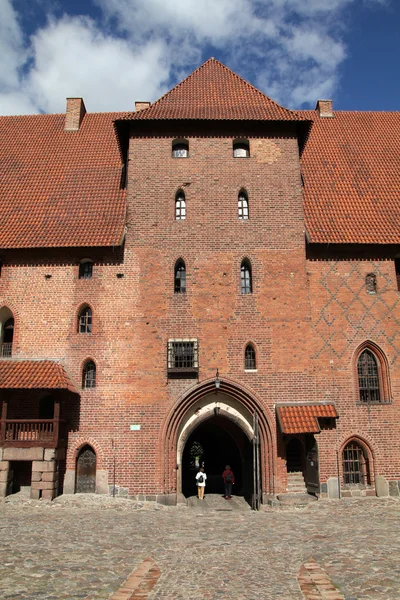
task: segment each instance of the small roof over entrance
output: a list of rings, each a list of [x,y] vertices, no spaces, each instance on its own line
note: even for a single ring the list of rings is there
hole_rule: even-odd
[[[334,403],[324,403],[282,403],[276,404],[277,417],[282,433],[288,434],[303,433],[319,433],[321,430],[319,419],[327,419],[338,418],[338,414]]]
[[[79,393],[61,364],[55,361],[45,360],[2,360],[0,363],[0,389],[64,389],[76,394]]]

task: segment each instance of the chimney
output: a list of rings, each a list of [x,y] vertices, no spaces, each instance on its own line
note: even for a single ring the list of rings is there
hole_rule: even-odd
[[[332,109],[332,100],[318,100],[316,105],[316,109],[318,112],[320,117],[334,117],[334,115]]]
[[[78,131],[83,118],[86,113],[86,109],[82,98],[67,98],[66,112],[65,125],[64,131]]]
[[[150,107],[151,103],[150,102],[142,101],[136,101],[135,104],[135,111],[137,112]]]

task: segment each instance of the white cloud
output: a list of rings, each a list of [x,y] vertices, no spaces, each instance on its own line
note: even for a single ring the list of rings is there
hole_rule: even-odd
[[[94,0],[101,11],[102,19],[96,21],[89,17],[49,16],[46,25],[36,31],[30,39],[25,39],[11,0],[0,0],[0,114],[27,112],[64,112],[66,96],[83,95],[88,111],[119,110],[132,110],[135,100],[154,100],[180,80],[212,53],[218,56],[221,52],[225,62],[276,100],[292,108],[299,108],[305,103],[313,104],[318,97],[332,95],[338,86],[341,65],[346,58],[344,9],[358,0],[148,0]],[[391,0],[363,0],[365,5],[380,6]],[[48,5],[41,2],[42,10],[48,10]]]

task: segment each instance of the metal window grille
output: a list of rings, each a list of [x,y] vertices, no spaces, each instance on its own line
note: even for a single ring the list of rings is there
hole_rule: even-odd
[[[0,345],[0,356],[4,358],[8,358],[12,356],[12,343],[3,343],[1,344]]]
[[[93,263],[90,261],[84,261],[86,262],[81,262],[79,266],[79,279],[88,279],[92,278],[93,268]]]
[[[238,199],[238,218],[242,220],[246,220],[249,218],[248,201],[246,195],[242,193],[243,194],[239,194]]]
[[[181,340],[169,340],[168,345],[168,371],[198,370],[198,340]]]
[[[357,366],[358,370],[359,390],[361,402],[380,402],[379,376],[377,360],[370,350],[365,349],[359,357]]]
[[[244,142],[245,143],[238,143],[234,144],[233,149],[233,155],[236,159],[237,158],[249,157],[250,153],[249,152],[249,146],[248,144]]]
[[[185,220],[186,218],[186,206],[185,195],[182,193],[177,196],[175,202],[175,216],[176,220]]]
[[[83,371],[82,386],[84,388],[94,388],[96,385],[96,367],[93,361],[90,361],[85,364]]]
[[[245,353],[245,369],[251,370],[255,370],[256,368],[256,356],[254,348],[250,345],[249,344],[246,348]]]
[[[365,484],[367,479],[366,462],[363,450],[358,444],[352,442],[345,447],[343,453],[343,473],[344,483],[348,485]]]
[[[247,262],[243,262],[241,268],[241,293],[244,294],[251,294],[252,292],[252,283],[251,268],[249,263]]]
[[[91,333],[92,331],[92,312],[90,308],[86,306],[81,312],[79,318],[79,333]]]
[[[184,158],[188,157],[188,145],[183,143],[179,144],[176,144],[173,146],[172,155],[175,158]]]
[[[186,293],[186,269],[185,265],[183,261],[179,261],[175,268],[175,278],[174,289],[175,293]]]

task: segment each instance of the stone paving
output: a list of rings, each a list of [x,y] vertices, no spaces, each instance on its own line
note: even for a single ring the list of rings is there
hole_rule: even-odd
[[[265,508],[259,512],[247,511],[240,502],[235,510],[234,502],[208,498],[204,501],[193,500],[193,506],[164,507],[150,503],[138,504],[130,500],[89,495],[63,496],[52,502],[25,499],[18,494],[0,502],[0,599],[49,600],[74,599],[93,600],[110,599],[147,558],[155,563],[160,574],[146,597],[150,600],[161,599],[182,600],[213,599],[233,600],[304,599],[297,578],[303,564],[316,561],[346,600],[399,600],[400,594],[400,504],[398,499],[369,498],[319,501],[303,507]]]

